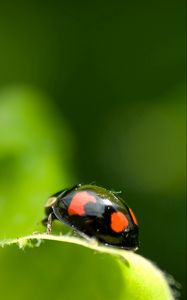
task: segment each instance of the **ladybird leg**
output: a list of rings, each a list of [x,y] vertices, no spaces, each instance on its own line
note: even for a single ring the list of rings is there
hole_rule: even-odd
[[[97,239],[93,238],[95,237],[90,237],[86,234],[77,230],[76,229],[76,233],[81,237],[87,241],[90,245],[94,246],[98,246],[98,242]]]
[[[53,219],[53,215],[55,214],[51,213],[48,215],[47,222],[47,229],[46,233],[49,234],[51,233],[52,227],[52,222],[54,218]]]
[[[53,212],[54,211],[52,211],[48,213],[45,218],[41,220],[41,223],[46,227],[48,223],[48,219],[50,214],[52,214],[52,221],[56,219],[56,217]]]

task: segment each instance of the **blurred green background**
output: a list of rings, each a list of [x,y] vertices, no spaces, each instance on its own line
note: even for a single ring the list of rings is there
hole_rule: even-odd
[[[123,192],[123,196],[135,212],[139,221],[141,245],[139,253],[149,258],[182,284],[182,299],[186,299],[185,258],[186,247],[185,160],[185,11],[184,2],[179,0],[135,1],[30,1],[1,1],[0,8],[0,235],[1,239],[14,237],[33,232],[43,216],[43,205],[50,194],[79,182],[88,183],[93,181],[107,188]],[[91,256],[89,251],[73,245],[60,245],[49,242],[36,249],[20,251],[15,247],[0,249],[0,257],[1,295],[7,299],[50,299],[54,297],[58,299],[120,299],[121,280],[119,268],[110,257],[99,255]]]

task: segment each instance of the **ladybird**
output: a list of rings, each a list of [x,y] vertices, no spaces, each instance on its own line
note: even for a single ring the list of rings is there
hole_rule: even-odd
[[[47,233],[51,232],[52,221],[57,219],[70,227],[79,234],[89,239],[93,238],[100,243],[107,245],[130,250],[137,250],[139,245],[138,232],[138,222],[131,208],[120,198],[118,194],[101,187],[91,184],[85,185],[79,184],[70,188],[62,190],[52,195],[48,200],[45,206],[46,217],[42,222],[47,225]]]

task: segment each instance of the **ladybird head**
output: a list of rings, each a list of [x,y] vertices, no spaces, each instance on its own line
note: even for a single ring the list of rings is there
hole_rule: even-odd
[[[64,190],[60,191],[50,196],[47,201],[44,207],[46,215],[49,215],[53,210],[52,208],[55,204],[57,202],[58,196],[64,193]]]

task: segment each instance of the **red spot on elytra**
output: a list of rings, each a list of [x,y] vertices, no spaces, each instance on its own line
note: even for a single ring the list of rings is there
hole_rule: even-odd
[[[124,229],[128,227],[128,222],[129,224],[127,217],[121,212],[113,212],[111,215],[111,228],[114,232],[119,233],[123,231]]]
[[[80,191],[82,192],[76,192],[76,194],[74,195],[68,208],[68,214],[71,215],[78,215],[82,216],[85,215],[85,205],[91,202],[94,203],[96,203],[96,201],[95,197],[89,194],[89,193],[85,191]]]
[[[129,211],[134,223],[137,225],[138,225],[137,219],[136,218],[131,208],[129,208]]]

